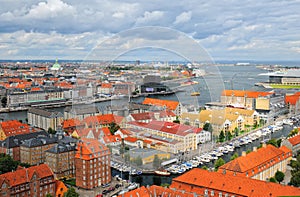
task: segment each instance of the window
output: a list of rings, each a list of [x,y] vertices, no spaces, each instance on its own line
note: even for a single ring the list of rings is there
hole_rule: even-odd
[[[219,192],[219,197],[222,197],[222,192]]]
[[[214,191],[212,189],[211,194],[211,196],[214,196]]]

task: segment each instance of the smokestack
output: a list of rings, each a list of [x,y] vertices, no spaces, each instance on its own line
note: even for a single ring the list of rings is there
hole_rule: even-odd
[[[253,147],[253,152],[257,152],[257,147]]]
[[[242,151],[242,156],[246,156],[246,151]]]

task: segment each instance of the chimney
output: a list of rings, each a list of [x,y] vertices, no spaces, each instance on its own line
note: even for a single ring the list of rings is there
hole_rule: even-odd
[[[253,152],[257,152],[257,147],[255,147],[257,146],[253,147]]]
[[[263,143],[262,146],[264,148],[266,148],[267,144],[265,143]]]
[[[246,157],[244,156],[246,156],[246,151],[242,151],[242,156]]]

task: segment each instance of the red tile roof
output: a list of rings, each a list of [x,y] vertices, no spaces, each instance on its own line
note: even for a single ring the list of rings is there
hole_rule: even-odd
[[[217,191],[221,191],[223,194],[226,193],[234,194],[236,196],[255,196],[260,197],[273,196],[271,197],[280,196],[300,196],[300,189],[295,187],[287,186],[275,183],[267,182],[249,178],[245,177],[241,177],[209,171],[198,168],[195,168],[191,170],[176,178],[174,178],[170,188],[174,188],[177,190],[184,190],[188,193],[197,193],[197,191],[202,194],[204,189],[215,190],[215,196],[219,196],[218,195]]]
[[[78,142],[77,146],[77,150],[76,153],[75,158],[79,158],[81,159],[88,160],[99,157],[99,154],[103,155],[110,154],[109,150],[105,145],[101,143],[97,140],[95,139],[83,138]]]
[[[6,181],[10,186],[11,187],[15,186],[29,182],[32,178],[32,177],[35,173],[38,177],[39,178],[43,178],[47,177],[54,176],[52,171],[47,164],[42,164],[40,165],[27,168],[19,168],[15,171],[14,172],[10,172],[3,174],[0,175],[0,185],[2,185],[3,181]]]
[[[224,170],[233,172],[242,173],[255,169],[255,171],[257,171],[257,167],[263,164],[265,164],[272,159],[274,160],[273,165],[278,162],[277,161],[277,157],[283,155],[281,154],[286,153],[286,149],[281,148],[277,148],[272,145],[268,145],[265,147],[260,148],[255,151],[251,152],[245,156],[241,156],[221,166],[218,171],[222,173],[223,171]],[[292,151],[288,149],[289,153],[290,152]]]
[[[145,113],[140,113],[130,114],[135,121],[148,120],[155,120],[154,112],[143,112]]]
[[[84,122],[89,125],[98,124],[102,125],[103,124],[109,124],[115,122],[113,123],[119,124],[123,121],[124,117],[112,114],[105,114],[103,115],[91,116],[84,119],[83,122]]]
[[[124,137],[124,141],[129,141],[127,142],[135,143],[138,139],[134,137],[129,136],[125,138]]]
[[[298,94],[290,95],[286,95],[285,99],[285,103],[288,104],[292,105],[296,105],[296,104],[299,100],[300,94],[296,93]]]
[[[162,107],[165,107],[170,110],[176,110],[177,106],[178,108],[179,102],[177,101],[165,100],[150,98],[145,98],[145,101],[144,99],[143,104],[150,105],[154,105]]]
[[[120,197],[156,197],[154,196],[160,197],[158,196],[164,197],[162,196],[169,197],[191,197],[195,196],[192,194],[188,194],[183,191],[175,191],[171,189],[159,186],[153,185],[149,187],[147,187],[143,186],[134,190],[128,192],[124,194],[117,196]]]
[[[300,143],[300,134],[297,135],[289,138],[288,137],[288,141],[294,146]]]
[[[170,122],[160,121],[152,120],[154,121],[152,121],[148,123],[142,123],[133,121],[128,123],[129,124],[133,125],[150,129],[154,130],[158,130],[164,132],[178,135],[185,136],[191,133],[198,133],[202,131],[202,128],[198,128],[187,125]]]
[[[222,92],[222,96],[228,96],[243,97],[254,98],[263,97],[273,94],[272,92],[263,92],[255,91],[239,90],[225,90]]]
[[[121,142],[122,140],[121,136],[119,135],[110,135],[112,136],[107,136],[103,137],[104,142],[106,145],[112,143]]]
[[[67,192],[68,189],[62,181],[56,180],[56,197],[63,197],[65,192]]]
[[[81,124],[80,120],[75,118],[71,119],[68,119],[63,121],[62,126],[63,124],[63,129],[66,129],[72,127],[80,126]]]
[[[22,123],[16,120],[8,120],[10,121],[5,121],[0,123],[0,127],[1,127],[6,137],[8,137],[14,135],[24,134],[32,132],[35,132],[36,130],[32,128],[27,124]]]
[[[101,88],[112,88],[112,84],[110,83],[102,83],[101,86]]]

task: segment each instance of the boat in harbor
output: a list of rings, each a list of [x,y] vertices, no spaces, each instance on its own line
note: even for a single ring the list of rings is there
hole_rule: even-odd
[[[193,92],[192,91],[191,96],[200,96],[200,92]]]
[[[171,173],[166,170],[155,170],[154,173],[161,176],[169,176]]]

